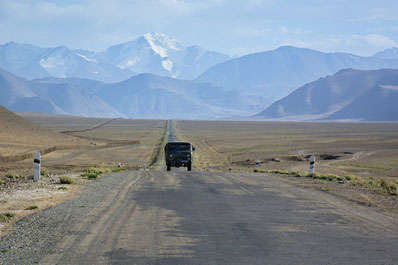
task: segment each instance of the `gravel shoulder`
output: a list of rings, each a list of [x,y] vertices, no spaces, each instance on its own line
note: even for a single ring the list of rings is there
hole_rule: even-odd
[[[0,237],[0,248],[2,252],[0,255],[0,264],[31,264],[38,263],[43,255],[49,254],[55,251],[53,248],[56,242],[62,241],[66,234],[75,233],[72,229],[73,224],[79,223],[83,219],[95,209],[100,210],[106,207],[105,202],[112,202],[113,197],[124,187],[130,182],[131,178],[127,177],[125,173],[112,174],[86,184],[85,189],[72,198],[50,208],[32,214],[25,217],[14,223],[12,230],[6,236]]]

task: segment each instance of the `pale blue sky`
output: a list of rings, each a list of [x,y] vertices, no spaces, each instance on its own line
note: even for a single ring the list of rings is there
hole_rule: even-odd
[[[131,40],[147,32],[160,32],[175,38],[185,45],[197,44],[205,48],[227,53],[241,55],[253,52],[269,50],[282,45],[291,45],[301,47],[306,47],[329,52],[339,51],[355,53],[361,55],[370,55],[378,51],[398,45],[398,0],[393,0],[287,0],[283,1],[271,0],[150,0],[143,1],[132,0],[0,0],[0,43],[11,41],[25,42],[48,47],[63,45],[73,48],[82,48],[97,51],[103,50],[112,45]]]

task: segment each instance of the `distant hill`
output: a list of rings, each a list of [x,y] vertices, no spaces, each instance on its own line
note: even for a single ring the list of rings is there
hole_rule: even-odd
[[[340,71],[333,76],[329,76],[307,84],[299,88],[284,98],[274,103],[268,108],[256,115],[258,117],[268,118],[305,117],[303,118],[318,115],[319,118],[326,117],[343,119],[356,119],[367,120],[371,119],[380,120],[391,120],[391,118],[398,120],[398,117],[394,115],[397,105],[390,100],[389,97],[394,98],[395,93],[395,89],[388,89],[384,86],[398,86],[398,70],[392,69],[370,70],[369,71],[349,69]],[[382,110],[378,111],[376,106],[380,106],[380,104],[387,104],[382,108],[386,109],[385,113],[387,116],[383,118]]]
[[[387,49],[383,51],[377,53],[373,56],[374,58],[389,59],[398,59],[398,47],[394,47],[394,48]]]
[[[210,82],[227,90],[235,90],[247,94],[251,94],[263,96],[271,103],[287,95],[298,87],[323,77],[334,74],[342,69],[352,68],[365,70],[369,70],[385,68],[398,68],[398,60],[383,59],[372,57],[362,57],[346,53],[325,53],[309,49],[292,47],[281,47],[275,50],[264,52],[251,54],[235,59],[227,61],[212,67],[195,80],[199,82]]]
[[[90,145],[90,141],[54,132],[48,129],[42,127],[23,118],[8,110],[8,109],[0,105],[0,140],[3,144],[0,148],[1,152],[1,156],[6,156],[29,152],[57,145],[77,145],[81,144]],[[12,150],[6,147],[8,144],[13,146]]]
[[[0,105],[8,106],[14,103],[18,98],[25,97],[32,97],[37,95],[29,88],[29,82],[22,78],[16,76],[7,71],[0,69]]]
[[[216,87],[208,83],[198,83],[189,81],[157,76],[152,74],[140,74],[120,83],[110,84],[105,86],[96,94],[109,104],[113,106],[120,112],[130,117],[175,118],[195,119],[204,118],[213,119],[216,117],[232,115],[242,115],[250,113],[262,106],[260,97],[250,97],[244,96],[239,93],[224,91],[221,87]]]
[[[23,118],[12,112],[3,106],[0,106],[0,130],[3,136],[7,134],[12,135],[10,134],[17,133],[25,133],[34,134],[37,136],[44,133],[47,134],[54,134],[49,130],[41,127]]]
[[[349,120],[372,121],[398,121],[398,86],[381,86],[376,86],[370,89],[356,99],[351,103],[327,118],[329,120]]]
[[[29,81],[14,75],[4,70],[0,69],[0,104],[16,112],[34,112],[64,114],[75,115],[94,117],[126,117],[117,111],[100,98],[90,91],[87,85],[89,81],[84,79],[80,82],[84,85],[79,86],[79,81],[73,79],[63,82],[58,79],[46,79]]]

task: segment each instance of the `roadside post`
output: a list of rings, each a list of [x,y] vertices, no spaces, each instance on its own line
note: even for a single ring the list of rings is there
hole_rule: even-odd
[[[315,172],[315,156],[310,156],[309,161],[310,159],[309,174],[314,174]]]
[[[34,182],[40,181],[41,167],[41,157],[40,152],[34,152]]]
[[[260,165],[260,161],[258,160],[256,160],[256,167],[259,167]]]

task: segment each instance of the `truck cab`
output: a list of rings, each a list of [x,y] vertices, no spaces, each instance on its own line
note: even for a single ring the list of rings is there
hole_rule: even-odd
[[[188,142],[175,141],[173,142],[168,142],[165,146],[164,151],[165,149],[165,160],[167,168],[167,171],[171,171],[171,167],[187,167],[187,171],[191,171],[192,167],[193,156],[192,153],[195,149],[192,145],[192,144]]]

